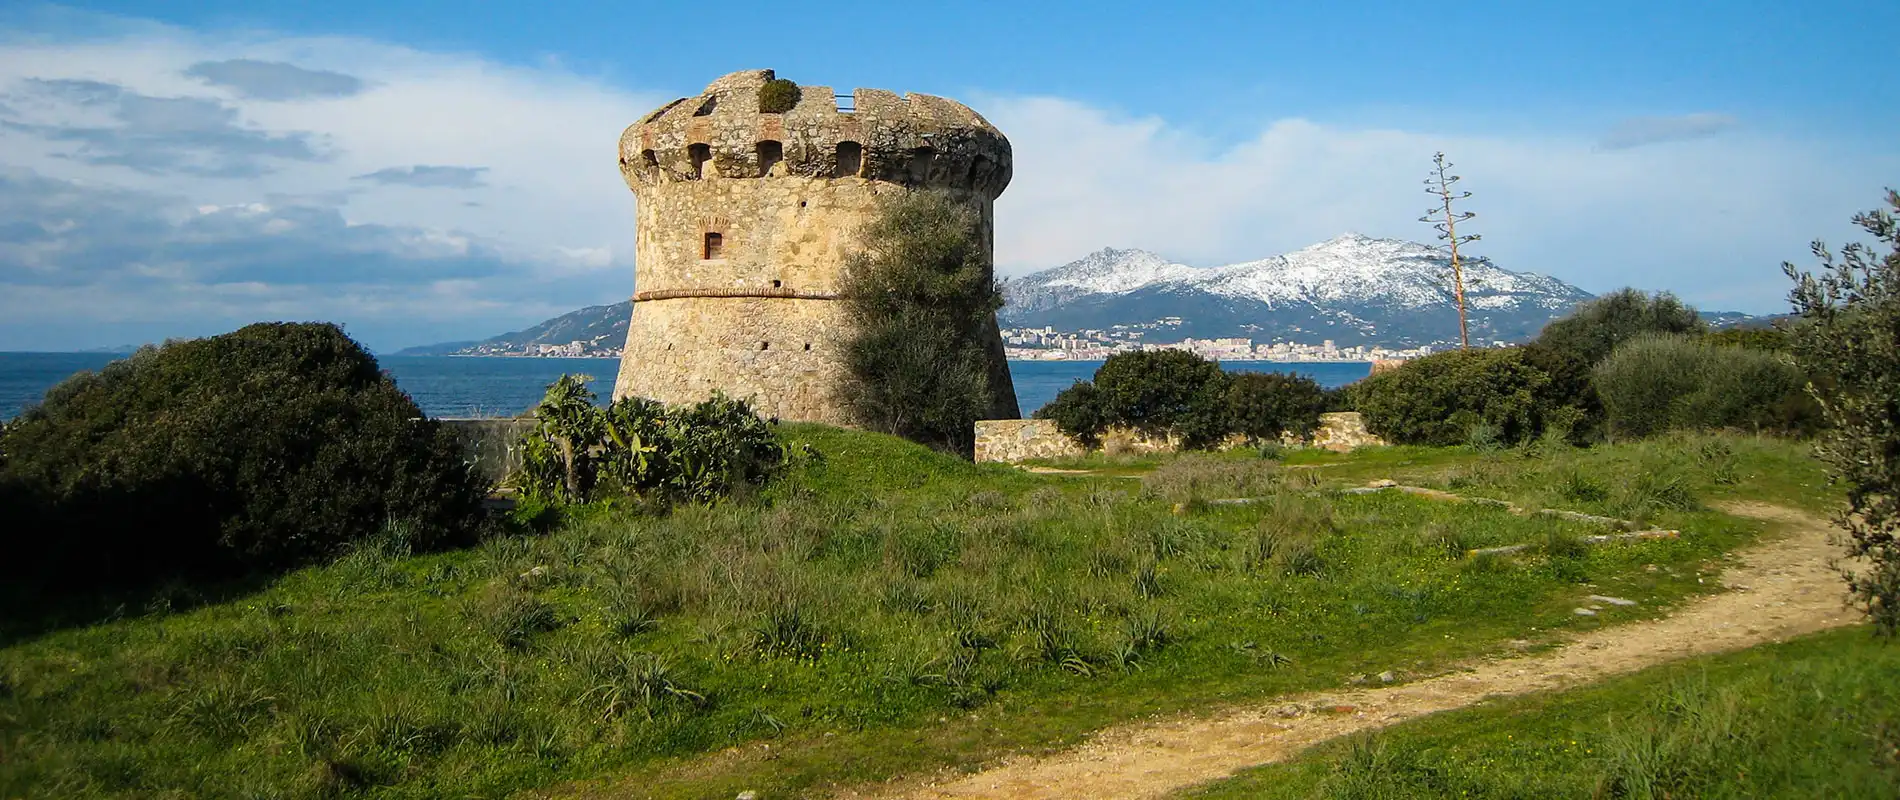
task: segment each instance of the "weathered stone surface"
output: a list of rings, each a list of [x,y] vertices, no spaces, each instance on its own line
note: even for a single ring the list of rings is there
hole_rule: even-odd
[[[1383,446],[1387,443],[1367,430],[1363,417],[1357,412],[1333,412],[1320,415],[1320,425],[1309,442],[1301,443],[1306,446],[1341,452],[1348,452],[1359,447]]]
[[[1050,458],[1083,454],[1082,447],[1060,431],[1052,420],[982,420],[975,423],[975,461],[1012,463],[1029,459]],[[1310,442],[1289,438],[1285,444],[1295,447],[1318,447],[1343,452],[1359,447],[1385,445],[1383,441],[1365,431],[1363,420],[1356,411],[1321,414],[1320,427]],[[1099,451],[1110,454],[1174,452],[1180,443],[1171,439],[1149,436],[1129,429],[1113,428],[1102,434]],[[1235,436],[1223,443],[1223,449],[1245,443],[1241,437]]]
[[[853,111],[841,109],[830,86],[802,86],[799,103],[784,113],[760,113],[756,90],[775,75],[769,69],[731,73],[710,84],[701,96],[671,102],[626,129],[620,140],[620,171],[637,198],[636,289],[632,318],[614,397],[641,396],[674,403],[699,401],[716,390],[751,400],[761,413],[783,419],[845,424],[850,420],[837,393],[848,326],[835,300],[847,254],[863,246],[855,237],[885,198],[919,186],[943,190],[977,211],[985,253],[993,252],[993,200],[1007,187],[1013,166],[1009,141],[976,112],[944,98],[860,88],[852,96]],[[991,336],[993,415],[1001,419],[1020,416],[999,336]],[[717,252],[710,252],[709,234],[717,234]]]
[[[1071,438],[1061,433],[1054,421],[1039,419],[1017,419],[1013,420],[984,420],[975,422],[975,439],[974,460],[980,463],[989,462],[1012,463],[1032,459],[1055,458],[1084,455],[1084,449]]]

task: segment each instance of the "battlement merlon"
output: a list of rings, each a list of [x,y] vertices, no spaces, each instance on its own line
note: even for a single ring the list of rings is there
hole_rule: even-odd
[[[761,113],[757,97],[758,88],[775,76],[772,70],[735,71],[711,83],[699,97],[678,99],[654,111],[626,129],[619,143],[622,178],[637,193],[646,187],[681,181],[789,176],[878,180],[906,185],[968,190],[995,199],[1008,185],[1014,168],[1008,139],[977,112],[951,99],[916,93],[903,96],[881,89],[855,89],[848,109],[842,108],[830,86],[801,86],[800,102],[784,113]]]

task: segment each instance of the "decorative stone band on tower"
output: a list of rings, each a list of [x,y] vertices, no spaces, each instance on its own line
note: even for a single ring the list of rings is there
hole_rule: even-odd
[[[985,256],[993,261],[993,202],[1012,178],[1011,145],[1001,133],[970,108],[944,98],[863,88],[842,96],[823,86],[801,86],[797,103],[782,113],[761,112],[760,88],[775,77],[771,70],[733,72],[712,83],[699,97],[675,100],[628,127],[620,139],[619,169],[637,199],[637,266],[632,318],[613,397],[639,396],[670,403],[698,402],[716,391],[751,400],[760,413],[782,419],[849,424],[850,416],[839,394],[848,324],[836,298],[846,255],[868,244],[854,238],[887,196],[920,187],[943,190],[977,210]],[[991,325],[992,418],[1020,416],[1000,339]]]

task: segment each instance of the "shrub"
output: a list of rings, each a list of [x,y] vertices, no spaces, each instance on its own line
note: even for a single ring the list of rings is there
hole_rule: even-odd
[[[1650,295],[1628,287],[1578,305],[1569,315],[1549,323],[1535,340],[1524,347],[1525,362],[1548,375],[1549,382],[1538,395],[1538,404],[1546,409],[1572,405],[1579,413],[1566,440],[1579,445],[1600,438],[1603,432],[1603,411],[1591,379],[1591,370],[1621,344],[1642,334],[1694,334],[1707,329],[1695,310],[1667,292]]]
[[[1355,404],[1372,432],[1394,443],[1447,446],[1466,443],[1481,426],[1489,426],[1489,438],[1512,445],[1534,438],[1541,430],[1546,409],[1539,399],[1550,378],[1526,362],[1523,348],[1452,350],[1412,360],[1395,369],[1368,377],[1354,387]]]
[[[1100,434],[1108,428],[1107,412],[1103,405],[1102,396],[1092,382],[1078,381],[1071,386],[1058,393],[1054,399],[1033,414],[1034,418],[1052,420],[1063,433],[1075,439],[1086,447],[1093,448],[1098,445]]]
[[[1618,436],[1639,437],[1676,429],[1701,430],[1728,428],[1790,432],[1804,427],[1813,414],[1804,408],[1803,375],[1792,363],[1773,354],[1746,348],[1714,345],[1684,336],[1645,335],[1625,343],[1593,370],[1592,381],[1603,404],[1610,432]]]
[[[801,98],[802,93],[800,87],[795,82],[785,79],[773,79],[762,84],[758,90],[759,109],[761,113],[784,113],[794,108]]]
[[[1231,375],[1226,397],[1230,431],[1244,435],[1252,443],[1277,442],[1286,432],[1301,437],[1309,436],[1318,426],[1319,416],[1325,408],[1328,398],[1317,382],[1308,377],[1283,373],[1249,373]]]
[[[213,575],[279,568],[335,556],[355,541],[395,523],[408,532],[408,545],[422,550],[455,541],[474,531],[486,486],[466,468],[452,432],[423,417],[415,403],[379,370],[374,358],[333,324],[261,322],[228,334],[144,348],[131,357],[64,381],[0,433],[0,490],[32,504],[20,517],[33,521],[11,528],[8,562],[43,577],[62,575],[89,583],[121,579],[140,580],[173,571]]]
[[[1734,326],[1712,331],[1702,337],[1707,344],[1745,347],[1758,350],[1782,353],[1792,352],[1794,337],[1793,329],[1797,323],[1778,321],[1771,325],[1763,326]]]
[[[1849,505],[1835,516],[1835,523],[1848,532],[1848,555],[1866,562],[1846,576],[1851,592],[1883,635],[1900,633],[1900,502],[1900,426],[1896,426],[1896,405],[1900,403],[1900,225],[1889,210],[1881,209],[1856,215],[1854,222],[1888,249],[1883,253],[1858,242],[1843,247],[1839,262],[1823,243],[1816,241],[1812,248],[1822,267],[1818,275],[1800,272],[1790,263],[1782,268],[1796,284],[1790,299],[1803,320],[1794,337],[1795,357],[1813,378],[1814,393],[1829,429],[1819,449],[1833,480],[1845,486]],[[1893,211],[1900,211],[1900,192],[1889,190],[1885,201]]]
[[[1018,414],[996,331],[994,314],[1002,302],[979,231],[981,220],[972,207],[938,191],[912,191],[892,199],[859,235],[869,248],[849,255],[839,295],[854,332],[845,347],[846,384],[841,391],[863,426],[971,457],[973,450],[973,422],[986,417],[1014,418]]]
[[[1107,424],[1125,426],[1153,435],[1177,436],[1186,449],[1203,449],[1218,443],[1228,433],[1227,390],[1229,377],[1216,362],[1185,350],[1168,349],[1119,353],[1108,357],[1093,377]]]
[[[663,501],[712,502],[748,487],[762,485],[783,470],[788,454],[769,426],[745,402],[718,395],[696,404],[670,407],[641,397],[622,398],[604,409],[594,404],[594,394],[586,388],[587,375],[564,375],[548,387],[547,395],[534,411],[536,425],[523,435],[521,486],[525,498],[536,503],[580,503],[617,495],[640,495]]]
[[[1698,334],[1706,330],[1706,326],[1695,309],[1683,303],[1671,293],[1665,292],[1649,295],[1633,288],[1625,288],[1578,305],[1570,314],[1546,325],[1534,342],[1541,347],[1573,357],[1584,364],[1593,365],[1607,357],[1621,344],[1643,334]]]

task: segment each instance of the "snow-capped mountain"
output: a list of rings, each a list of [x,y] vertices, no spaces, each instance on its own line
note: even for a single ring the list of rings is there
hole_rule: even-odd
[[[1285,255],[1219,267],[1199,268],[1171,262],[1146,251],[1104,249],[1072,263],[1006,282],[1002,318],[1007,325],[1074,330],[1149,323],[1178,316],[1183,322],[1167,336],[1207,338],[1238,336],[1260,340],[1281,339],[1398,346],[1453,342],[1457,337],[1457,315],[1447,255],[1423,244],[1350,233]],[[1501,269],[1484,258],[1462,258],[1472,339],[1479,341],[1526,339],[1591,294],[1552,277]]]

